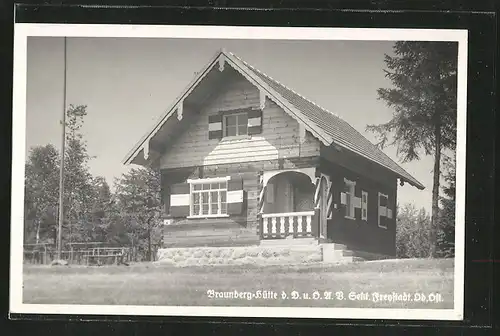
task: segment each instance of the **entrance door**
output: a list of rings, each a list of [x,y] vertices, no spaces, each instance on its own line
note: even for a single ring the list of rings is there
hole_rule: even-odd
[[[286,175],[277,176],[275,183],[276,183],[276,193],[275,197],[276,203],[274,210],[275,213],[287,213],[294,212],[294,192],[292,183],[288,179]]]
[[[327,236],[327,215],[328,211],[327,207],[328,201],[328,182],[326,178],[322,176],[321,180],[320,189],[320,230],[319,234],[320,236],[320,240],[325,240]]]

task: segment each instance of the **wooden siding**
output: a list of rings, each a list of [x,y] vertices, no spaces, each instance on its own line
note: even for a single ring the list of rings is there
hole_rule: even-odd
[[[235,75],[220,92],[220,94],[209,100],[198,116],[189,118],[190,126],[176,141],[169,146],[159,161],[161,169],[254,161],[271,160],[282,158],[315,156],[319,155],[320,143],[308,131],[304,142],[300,143],[299,130],[299,124],[274,103],[267,98],[262,120],[263,129],[262,133],[251,136],[217,139],[208,139],[208,117],[221,111],[245,108],[257,108],[259,104],[259,91],[243,77]]]
[[[384,183],[373,179],[373,174],[369,177],[357,173],[343,167],[324,160],[320,162],[320,168],[322,172],[330,176],[332,182],[333,204],[337,204],[332,213],[332,219],[328,220],[327,234],[328,240],[333,242],[347,245],[349,249],[395,256],[396,216],[396,207],[397,189],[396,178],[394,177],[391,183]],[[349,180],[356,181],[357,196],[361,198],[361,190],[368,192],[368,204],[367,221],[361,220],[360,216],[355,219],[351,219],[345,218],[345,207],[340,205],[340,193],[343,189],[344,185],[344,177]],[[378,192],[388,195],[388,203],[393,212],[393,218],[387,221],[387,230],[378,226]]]
[[[172,219],[172,224],[163,227],[163,242],[165,247],[174,246],[179,247],[202,246],[230,246],[258,244],[259,238],[257,212],[258,214],[259,178],[259,172],[269,170],[315,167],[319,166],[319,158],[309,157],[305,158],[299,158],[215,165],[177,169],[162,169],[162,177],[163,197],[166,212],[168,213],[169,185],[182,182],[189,178],[204,178],[228,176],[242,178],[245,197],[244,209],[242,215],[233,215],[228,218],[194,218]]]
[[[163,244],[163,248],[174,247],[192,247],[215,246],[219,247],[228,246],[238,246],[255,245],[259,244],[259,237],[255,234],[254,230],[242,227],[235,221],[228,219],[198,219],[191,220],[189,225],[178,224],[164,227]]]

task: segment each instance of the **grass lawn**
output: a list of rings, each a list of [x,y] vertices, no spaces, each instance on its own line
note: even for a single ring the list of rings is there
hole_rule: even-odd
[[[339,265],[267,266],[222,266],[177,268],[159,264],[136,264],[129,266],[112,266],[90,267],[80,266],[60,267],[25,265],[23,283],[23,302],[41,304],[144,305],[183,306],[189,305],[204,306],[278,306],[384,308],[424,308],[428,309],[453,308],[453,259],[447,260],[400,260],[369,262]],[[217,292],[232,292],[253,292],[253,299],[229,297],[216,297],[225,295]],[[377,293],[392,295],[377,302],[373,299]],[[411,300],[400,301],[405,292]],[[393,293],[400,295],[397,301],[391,300]],[[276,292],[277,298],[263,298],[271,296]],[[281,298],[284,291],[288,298]],[[319,297],[313,297],[314,290]]]

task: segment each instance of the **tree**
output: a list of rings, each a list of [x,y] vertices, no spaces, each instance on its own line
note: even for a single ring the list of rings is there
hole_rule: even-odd
[[[393,49],[395,56],[385,55],[385,64],[389,70],[384,70],[386,76],[393,84],[393,88],[380,88],[378,92],[379,98],[385,101],[388,106],[394,109],[392,119],[385,123],[378,125],[368,125],[367,130],[376,133],[379,137],[379,146],[396,145],[398,154],[404,162],[419,160],[422,154],[434,156],[432,203],[431,239],[430,250],[431,256],[435,256],[439,208],[440,172],[440,164],[443,151],[455,149],[456,139],[457,62],[458,44],[453,42],[421,42],[405,41],[395,43]],[[388,140],[391,135],[393,140]]]
[[[92,157],[88,154],[86,142],[83,137],[81,130],[84,124],[84,119],[87,114],[87,107],[84,105],[75,106],[71,104],[66,113],[66,148],[64,172],[64,227],[68,241],[82,241],[91,239],[88,224],[92,219],[92,209],[96,195],[95,187],[92,175],[90,174],[88,164]]]
[[[123,174],[121,178],[116,182],[115,193],[118,206],[121,210],[121,215],[131,242],[135,246],[146,245],[147,254],[146,258],[152,261],[152,245],[158,242],[159,236],[157,231],[159,228],[159,217],[161,213],[161,200],[160,173],[156,170],[145,168],[131,169],[130,172]]]
[[[437,255],[440,257],[454,257],[455,253],[454,245],[455,235],[455,213],[456,191],[456,165],[455,156],[447,157],[442,161],[444,161],[443,165],[445,169],[444,179],[445,185],[442,189],[444,195],[441,199],[441,212],[439,217],[440,223],[437,238]]]
[[[78,106],[71,105],[66,112],[66,143],[64,173],[63,218],[63,228],[62,237],[64,241],[88,240],[90,231],[86,224],[92,220],[92,208],[99,193],[95,186],[93,178],[89,171],[88,164],[91,158],[87,152],[86,143],[83,138],[81,131],[86,113],[86,106],[82,105]],[[52,238],[56,242],[58,225],[57,221],[59,204],[60,153],[52,144],[31,148],[26,164],[25,179],[25,204],[26,226],[25,231],[28,237],[33,236],[36,243]]]
[[[107,241],[111,222],[110,221],[108,216],[112,210],[113,202],[111,191],[107,182],[104,178],[99,176],[100,177],[93,178],[93,187],[95,196],[93,202],[89,223],[87,235],[92,241],[96,241],[103,242]]]
[[[397,256],[400,258],[424,258],[429,256],[430,250],[430,242],[429,231],[431,222],[430,217],[425,208],[419,210],[412,204],[404,204],[398,212],[397,218],[396,241],[396,246]]]
[[[32,225],[32,227],[26,227],[25,232],[34,239],[30,242],[39,243],[45,241],[50,238],[54,238],[56,227],[56,210],[58,205],[59,185],[59,156],[58,152],[53,145],[49,144],[44,146],[31,147],[25,167],[25,225]]]

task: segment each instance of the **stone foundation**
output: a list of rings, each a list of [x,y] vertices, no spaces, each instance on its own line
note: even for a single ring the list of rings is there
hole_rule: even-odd
[[[257,265],[288,265],[322,262],[322,250],[320,245],[313,245],[311,246],[271,246],[267,247],[259,246],[231,247],[218,247],[172,248],[160,249],[158,252],[158,263],[180,266],[207,265],[225,265],[229,264],[238,265],[252,264]]]
[[[174,248],[166,248],[158,250],[158,263],[172,265],[181,267],[185,266],[222,265],[292,265],[314,263],[323,263],[330,264],[354,262],[366,260],[357,253],[358,252],[349,250],[345,245],[339,244],[313,244],[304,238],[301,245],[288,244],[284,244],[284,240],[270,240],[261,245],[224,247],[196,247]]]

